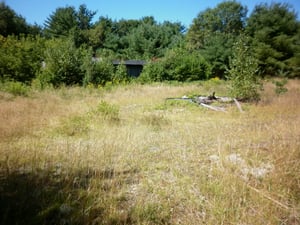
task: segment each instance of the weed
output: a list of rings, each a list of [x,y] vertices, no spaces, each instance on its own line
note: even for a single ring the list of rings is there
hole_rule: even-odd
[[[147,125],[148,126],[153,127],[155,129],[160,129],[164,126],[169,124],[170,122],[165,116],[161,114],[156,114],[152,113],[150,114],[144,115],[142,119],[141,118],[142,123]]]
[[[88,119],[82,116],[74,116],[72,117],[67,119],[57,130],[59,134],[68,135],[66,136],[71,136],[86,135],[88,132],[89,130]]]
[[[275,80],[272,82],[275,86],[275,93],[278,95],[280,95],[285,93],[289,90],[286,87],[286,85],[288,81],[289,80],[285,78],[281,80]]]
[[[96,113],[100,113],[103,117],[103,119],[112,122],[118,122],[120,121],[119,112],[120,111],[118,106],[116,105],[111,104],[105,101],[101,101],[98,105],[96,109]]]
[[[9,93],[13,94],[15,96],[28,96],[30,89],[28,86],[23,83],[14,81],[6,81],[8,82],[1,83],[0,86],[0,90],[2,90]]]

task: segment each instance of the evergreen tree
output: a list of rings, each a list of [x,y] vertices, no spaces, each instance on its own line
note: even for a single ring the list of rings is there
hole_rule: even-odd
[[[27,34],[29,31],[29,24],[28,26],[25,20],[22,16],[18,15],[8,6],[3,2],[0,2],[0,35],[5,36],[5,37],[12,34],[16,35],[23,34]]]
[[[271,75],[277,75],[283,72],[291,76],[299,76],[300,68],[300,62],[299,58],[300,54],[300,34],[299,36],[300,25],[295,12],[288,4],[282,3],[273,3],[269,5],[263,4],[256,6],[248,21],[246,29],[247,34],[254,38],[255,42],[253,48],[257,58],[259,59],[259,64],[262,69],[264,74]]]

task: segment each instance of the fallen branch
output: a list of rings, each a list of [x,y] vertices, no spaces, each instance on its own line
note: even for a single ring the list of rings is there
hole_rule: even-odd
[[[292,209],[288,206],[269,196],[265,193],[264,192],[257,189],[253,187],[248,184],[247,183],[247,187],[259,194],[265,198],[269,200],[282,208],[286,210],[290,210]]]
[[[241,113],[245,112],[243,111],[241,106],[239,102],[238,103],[237,99],[233,98],[235,99],[233,99],[237,107]]]
[[[181,100],[188,101],[194,103],[195,103],[193,99],[191,98],[183,97],[181,98],[166,98],[166,100]]]
[[[235,103],[240,112],[244,112],[240,104],[235,98],[227,97],[221,97],[215,96],[215,92],[213,92],[212,95],[206,96],[198,96],[193,98],[189,98],[185,96],[184,96],[181,98],[168,98],[165,100],[181,100],[188,101],[190,102],[199,104],[199,105],[210,109],[215,111],[219,111],[226,112],[225,108],[214,106],[209,105],[215,102],[224,103]]]
[[[226,112],[226,110],[224,108],[220,107],[213,106],[202,103],[200,103],[201,106],[211,109],[215,111],[219,111]]]

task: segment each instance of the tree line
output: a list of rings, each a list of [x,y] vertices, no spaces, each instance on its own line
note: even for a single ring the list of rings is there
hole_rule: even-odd
[[[130,79],[127,75],[125,66],[121,64],[117,68],[112,65],[112,59],[122,60],[133,59],[145,60],[147,63],[139,79],[143,82],[147,82],[171,80],[184,81],[203,80],[215,77],[227,79],[233,76],[239,76],[238,80],[242,80],[241,76],[251,75],[256,77],[271,76],[300,77],[300,23],[297,19],[297,15],[293,8],[285,3],[257,4],[248,18],[247,7],[236,1],[225,1],[212,8],[199,12],[188,29],[178,22],[174,23],[167,21],[159,23],[150,15],[137,20],[115,20],[100,16],[96,22],[92,22],[96,12],[88,9],[86,5],[80,5],[78,9],[72,6],[60,7],[50,14],[42,26],[28,24],[24,18],[4,3],[0,3],[0,75],[1,83],[8,80],[30,84],[37,81],[41,86],[48,85],[58,86],[62,84],[69,85],[104,85],[108,82],[126,82]],[[247,62],[247,69],[242,67]]]

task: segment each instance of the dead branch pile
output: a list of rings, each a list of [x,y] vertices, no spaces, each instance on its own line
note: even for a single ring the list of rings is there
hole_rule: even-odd
[[[210,104],[215,103],[235,103],[240,112],[243,112],[242,108],[240,104],[237,100],[237,99],[229,97],[221,97],[215,96],[215,92],[214,91],[211,95],[207,96],[198,96],[191,98],[184,96],[180,98],[168,98],[165,100],[182,100],[187,101],[198,104],[198,105],[215,111],[219,111],[226,112],[226,110],[224,107],[214,106]]]

